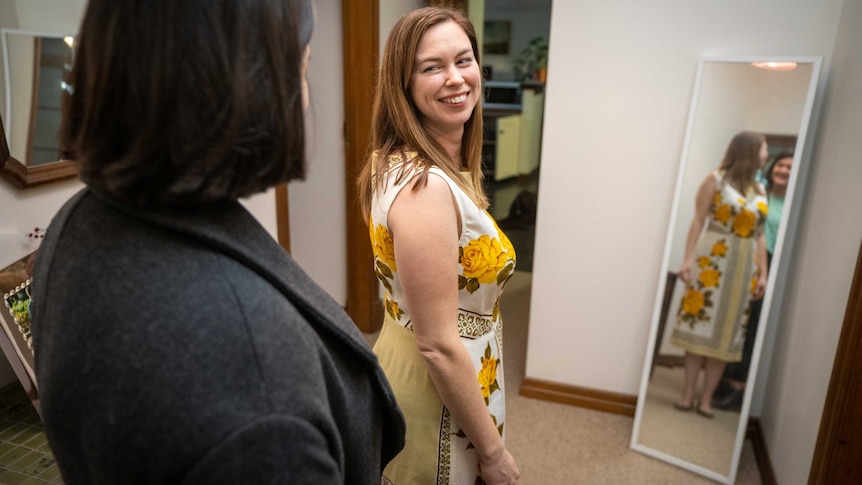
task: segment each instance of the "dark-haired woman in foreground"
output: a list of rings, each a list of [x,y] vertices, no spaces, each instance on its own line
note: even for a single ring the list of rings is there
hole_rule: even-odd
[[[88,186],[64,205],[52,222],[39,252],[34,275],[33,335],[45,431],[65,484],[217,484],[221,483],[380,484],[381,470],[403,445],[404,422],[375,357],[349,318],[293,261],[237,200],[304,176],[306,79],[313,14],[310,0],[90,0],[80,33],[70,80],[75,92],[65,100],[62,139],[79,163],[81,178]]]

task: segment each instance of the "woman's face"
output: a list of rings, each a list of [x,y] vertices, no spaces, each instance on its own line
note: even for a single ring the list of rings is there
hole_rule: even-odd
[[[768,146],[766,142],[762,143],[759,153],[760,165],[762,167],[763,167],[769,156],[768,151]]]
[[[786,187],[789,182],[789,179],[792,167],[793,160],[790,156],[785,158],[782,158],[776,161],[772,171],[772,183],[776,186]]]
[[[481,78],[480,69],[474,56],[471,43],[465,31],[455,22],[449,21],[434,26],[427,30],[421,38],[416,55],[414,69],[410,79],[409,94],[414,103],[423,116],[423,122],[432,135],[437,136],[463,132],[463,126],[469,119],[480,98],[481,88]]]

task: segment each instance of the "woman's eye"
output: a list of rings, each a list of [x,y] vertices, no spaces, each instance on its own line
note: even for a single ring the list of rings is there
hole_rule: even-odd
[[[472,63],[472,58],[466,58],[459,60],[459,64],[468,64]]]
[[[431,65],[433,66],[428,66],[424,68],[422,72],[431,72],[438,69],[440,67],[436,65]]]

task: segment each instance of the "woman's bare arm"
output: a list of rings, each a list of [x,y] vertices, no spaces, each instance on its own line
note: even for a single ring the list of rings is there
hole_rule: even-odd
[[[715,181],[713,175],[709,174],[701,184],[697,192],[695,202],[695,212],[690,225],[687,237],[683,261],[678,276],[687,284],[691,284],[691,269],[693,265],[694,253],[698,239],[702,230],[715,194]]]
[[[443,402],[477,450],[483,470],[482,474],[487,483],[513,483],[519,474],[516,464],[507,451],[482,397],[475,369],[458,333],[458,252],[459,231],[457,210],[448,184],[438,176],[431,174],[428,178],[428,184],[418,190],[403,189],[396,198],[389,213],[388,223],[394,242],[396,263],[420,352],[427,363],[430,375]]]

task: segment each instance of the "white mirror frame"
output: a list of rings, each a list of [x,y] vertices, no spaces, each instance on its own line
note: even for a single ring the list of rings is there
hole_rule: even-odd
[[[749,422],[749,414],[760,358],[773,304],[780,305],[781,295],[774,295],[776,287],[782,288],[786,273],[783,253],[786,239],[795,233],[795,224],[789,223],[802,199],[807,172],[810,165],[807,155],[806,142],[813,135],[809,128],[821,70],[822,58],[818,56],[798,57],[768,57],[764,56],[736,57],[714,57],[706,56],[699,60],[681,155],[662,263],[642,374],[631,441],[632,449],[721,483],[734,484],[737,472],[744,438]],[[757,333],[735,439],[730,472],[727,476],[655,449],[643,445],[638,442],[652,366],[662,304],[675,232],[686,228],[676,227],[684,178],[701,90],[703,69],[706,63],[748,63],[769,61],[807,63],[812,63],[812,71],[799,128],[794,160],[786,194],[784,208],[776,239],[773,266],[770,270]]]

